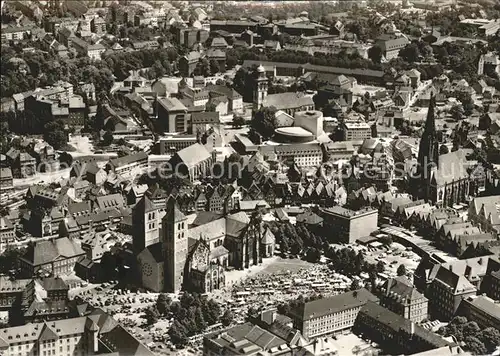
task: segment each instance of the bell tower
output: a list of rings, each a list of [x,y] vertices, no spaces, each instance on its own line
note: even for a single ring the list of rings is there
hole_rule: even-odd
[[[186,263],[188,251],[187,218],[180,210],[175,199],[171,196],[167,199],[166,210],[166,214],[162,221],[163,241],[162,245],[164,261],[165,291],[173,293],[180,291],[182,287],[184,276],[184,271]]]
[[[265,68],[260,64],[255,73],[255,78],[253,94],[253,109],[258,110],[262,107],[264,100],[267,96],[268,90],[268,79],[266,75]]]

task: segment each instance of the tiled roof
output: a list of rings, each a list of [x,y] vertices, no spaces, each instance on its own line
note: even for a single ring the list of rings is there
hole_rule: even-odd
[[[427,330],[420,326],[413,323],[409,320],[369,300],[361,309],[360,313],[368,316],[373,319],[377,320],[378,323],[382,324],[387,328],[391,329],[396,332],[403,330],[407,333],[410,334],[413,326],[414,333],[420,340],[424,340],[429,344],[434,345],[436,348],[449,345],[447,341],[432,332]]]
[[[147,155],[144,151],[140,151],[140,152],[129,155],[122,157],[117,158],[110,160],[110,164],[114,167],[117,168],[129,164],[140,161],[147,160],[148,156]]]
[[[378,298],[365,289],[364,288],[354,291],[352,291],[327,298],[322,298],[302,304],[297,311],[297,313],[303,321],[309,320],[332,314],[349,309],[362,306],[369,301],[377,302]]]
[[[32,246],[30,246],[25,254],[22,258],[34,266],[42,265],[53,261],[60,256],[68,258],[79,256],[84,254],[84,252],[78,244],[72,240],[66,237],[53,240],[38,241]]]
[[[177,152],[176,154],[180,159],[188,168],[188,169],[194,167],[203,161],[208,160],[211,156],[210,154],[204,146],[198,143],[196,143]]]

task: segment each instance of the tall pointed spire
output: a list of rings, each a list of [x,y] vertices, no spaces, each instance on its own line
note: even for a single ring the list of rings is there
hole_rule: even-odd
[[[436,130],[435,119],[435,108],[436,102],[435,97],[432,93],[431,96],[429,106],[423,134],[420,142],[418,156],[418,162],[423,168],[423,164],[432,162],[433,163],[438,164],[438,142]]]
[[[432,93],[431,96],[426,120],[422,137],[420,141],[418,156],[417,177],[414,185],[416,198],[428,200],[430,199],[430,189],[431,177],[433,169],[438,166],[439,148],[435,122],[435,108],[436,102],[435,97]]]

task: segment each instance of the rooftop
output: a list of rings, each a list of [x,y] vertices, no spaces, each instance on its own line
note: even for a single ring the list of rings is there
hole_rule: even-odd
[[[317,318],[346,310],[362,306],[368,302],[368,301],[377,302],[378,298],[365,289],[363,288],[358,290],[345,293],[328,298],[324,298],[305,303],[301,306],[297,312],[302,317],[303,321]]]

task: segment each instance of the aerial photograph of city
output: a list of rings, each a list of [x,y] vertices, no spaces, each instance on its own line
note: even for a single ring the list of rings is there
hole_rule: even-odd
[[[0,221],[0,356],[234,356],[463,356],[500,354],[500,0],[169,1],[165,0],[1,0]]]

